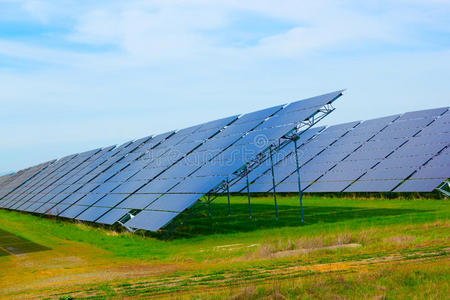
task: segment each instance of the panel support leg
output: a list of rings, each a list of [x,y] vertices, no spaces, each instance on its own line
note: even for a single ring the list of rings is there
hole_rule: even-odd
[[[298,183],[298,189],[300,205],[301,215],[301,220],[302,224],[304,221],[303,216],[303,212],[302,195],[301,182],[299,166],[299,162],[297,146],[297,141],[298,140],[294,139],[294,143],[295,151],[294,149],[295,154],[296,164],[296,168]]]
[[[249,218],[252,219],[252,215],[251,204],[250,198],[249,181],[248,174],[248,170],[246,167],[245,173],[246,171],[246,176],[247,192],[248,199],[249,211]]]
[[[210,196],[208,193],[208,212],[210,218],[211,216],[211,205]]]
[[[228,206],[228,216],[231,216],[231,212],[230,197],[229,182],[227,178],[227,190]]]
[[[276,221],[278,221],[278,211],[277,202],[276,187],[276,183],[274,169],[273,160],[273,156],[272,147],[270,147],[270,155],[271,171],[272,175],[273,191],[274,200],[276,217]]]

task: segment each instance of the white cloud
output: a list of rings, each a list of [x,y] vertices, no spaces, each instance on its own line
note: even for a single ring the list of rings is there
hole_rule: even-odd
[[[39,36],[0,39],[0,56],[5,65],[0,65],[1,106],[0,125],[3,129],[2,148],[11,150],[0,158],[0,169],[23,167],[20,159],[11,159],[17,153],[25,153],[31,145],[37,154],[35,163],[75,151],[80,151],[117,141],[178,128],[237,113],[249,111],[341,88],[349,88],[339,110],[329,120],[339,122],[351,119],[374,117],[404,110],[441,105],[449,91],[445,81],[449,75],[450,66],[448,49],[435,49],[427,36],[420,33],[418,29],[436,32],[448,31],[448,20],[444,16],[449,10],[448,1],[336,1],[306,1],[232,0],[209,1],[203,0],[161,1],[19,1],[17,16],[7,16],[22,21],[26,15],[30,22],[40,22],[51,31],[55,29],[51,42],[42,43]],[[240,30],[251,36],[252,24],[241,25],[236,19],[256,15],[267,22],[288,24],[277,31],[259,31],[252,43],[226,43],[230,35],[239,38]],[[428,92],[432,94],[426,103],[421,101]],[[377,103],[369,111],[366,103]]]

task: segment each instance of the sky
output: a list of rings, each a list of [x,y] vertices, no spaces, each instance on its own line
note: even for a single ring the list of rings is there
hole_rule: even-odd
[[[345,95],[336,102],[336,110],[321,123],[329,125],[384,116],[409,111],[450,105],[450,0],[395,0],[341,1],[191,0],[120,1],[0,0],[0,172],[17,170],[49,160],[71,154],[185,127],[228,116],[248,112],[346,88]]]

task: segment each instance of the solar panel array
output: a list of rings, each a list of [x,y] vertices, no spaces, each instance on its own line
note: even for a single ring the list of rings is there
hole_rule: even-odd
[[[200,147],[185,157],[178,165],[180,171],[170,172],[149,183],[150,188],[144,187],[135,193],[136,197],[145,198],[146,205],[140,213],[125,224],[129,227],[150,230],[156,230],[171,220],[183,210],[193,205],[197,199],[231,177],[233,173],[259,154],[269,145],[278,142],[280,138],[294,129],[303,121],[308,119],[317,114],[320,108],[333,101],[341,95],[340,91],[292,103],[286,106],[279,106],[244,115],[212,138],[208,140]],[[158,191],[152,201],[148,201],[146,196],[137,195]],[[170,211],[166,206],[170,204],[174,210]],[[260,143],[260,137],[264,137],[264,141]],[[188,176],[179,176],[186,173]],[[197,165],[198,169],[193,170]]]
[[[18,171],[17,173],[4,175],[5,176],[0,177],[0,199],[8,195],[13,191],[19,187],[32,177],[36,175],[47,167],[55,161],[48,161],[35,166],[30,167],[23,170]]]
[[[298,151],[300,158],[301,189],[306,192],[354,192],[423,191],[431,191],[448,178],[450,161],[448,159],[450,139],[449,113],[448,108],[435,109],[413,112],[360,122],[354,122],[332,126],[317,132],[305,142],[299,143]],[[293,149],[289,154],[283,156],[281,160],[275,161],[274,170],[277,185],[276,190],[280,192],[298,192],[298,183]],[[268,192],[273,190],[272,177],[269,166],[265,166],[264,170],[254,174],[251,180],[250,192]],[[245,183],[234,187],[234,191],[245,192]]]
[[[137,229],[158,230],[181,212],[193,205],[202,196],[236,175],[235,171],[241,168],[272,144],[279,144],[282,137],[323,112],[325,107],[342,95],[341,90],[324,95],[247,114],[240,117],[235,116],[152,137],[148,137],[116,147],[97,149],[65,157],[49,165],[46,169],[14,189],[0,199],[0,207],[17,210],[54,215],[62,217],[108,224],[112,224],[122,219],[126,226]],[[134,217],[128,220],[122,218],[132,212]]]

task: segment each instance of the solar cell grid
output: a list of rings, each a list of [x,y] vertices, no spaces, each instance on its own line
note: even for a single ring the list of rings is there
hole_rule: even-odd
[[[181,183],[173,189],[170,191],[176,193],[178,188],[179,189],[183,189],[185,190],[187,186],[192,187],[193,184],[196,190],[202,190],[202,191],[207,189],[209,191],[211,188],[211,184],[212,178],[213,178],[219,181],[217,182],[222,182],[224,179],[224,177],[220,177],[216,176],[214,177],[207,178],[209,177],[201,178],[203,177],[196,177],[188,178]],[[279,134],[283,129],[283,133],[285,133],[289,130],[278,128],[276,129],[271,129],[269,135],[274,135]],[[247,145],[245,146],[252,145],[250,141],[251,137],[247,137],[247,143],[246,143],[245,139],[241,145]],[[254,149],[257,151],[261,151],[261,149]],[[273,124],[277,124],[277,122],[273,122]],[[271,128],[268,125],[267,128]],[[224,132],[227,130],[225,128]],[[225,137],[225,132],[224,135]]]
[[[170,211],[181,212],[190,207],[203,195],[200,194],[165,194],[160,198],[155,201],[146,208],[152,210],[157,210]]]
[[[396,179],[392,180],[373,180],[371,181],[359,180],[354,183],[345,190],[347,192],[387,192],[393,190],[396,186],[402,182],[402,179]]]
[[[143,229],[152,231],[156,231],[165,225],[178,215],[178,213],[171,212],[157,211],[143,211],[126,223],[126,225],[135,228]]]
[[[99,194],[101,193],[88,193],[77,202],[76,201],[76,205],[87,205],[89,206],[93,204],[99,200],[106,195],[105,193]]]
[[[180,182],[180,179],[166,179],[164,180],[160,179],[156,179],[148,183],[139,190],[138,193],[164,193],[169,189],[179,182]]]
[[[115,206],[129,196],[126,194],[107,194],[97,202],[93,205],[96,206],[113,207]]]
[[[116,208],[109,211],[104,215],[97,220],[96,219],[96,223],[111,225],[115,223],[123,217],[130,211],[126,209],[116,209]]]
[[[142,181],[126,181],[122,183],[114,190],[114,193],[119,193],[130,194],[134,192],[146,184]]]
[[[323,151],[332,144],[340,137],[346,134],[353,128],[359,124],[359,122],[352,122],[333,126],[326,129],[313,139],[300,148],[306,147],[311,151],[305,152],[299,150],[300,164],[301,165],[316,157],[319,152]],[[282,181],[296,170],[293,152],[290,155],[285,157],[285,161],[279,164],[274,166],[275,175],[277,182]],[[325,161],[321,165],[314,164],[315,168],[301,168],[301,173],[307,173],[311,179],[307,179],[310,181],[318,177],[329,168],[333,167],[333,164]],[[259,184],[258,190],[262,189],[262,186],[266,187],[270,186],[272,190],[272,182],[271,174],[267,174],[265,177],[256,180],[253,184]],[[243,185],[241,182],[241,188]],[[245,193],[245,190],[241,191]]]
[[[420,135],[421,130],[433,122],[433,117],[435,118],[444,112],[441,110],[433,110],[427,112],[409,113],[404,115],[400,118],[402,122],[394,122],[397,131],[401,131],[401,126],[412,128],[420,134],[414,134],[410,131],[411,135],[406,137],[408,138],[407,142],[402,144],[384,160],[379,164],[375,166],[366,173],[360,179],[345,190],[353,192],[359,189],[364,192],[369,191],[381,191],[382,187],[387,189],[384,191],[390,191],[405,179],[410,176],[434,155],[444,147],[446,138],[438,139],[434,142],[424,135]],[[386,130],[390,133],[395,131]],[[435,136],[440,134],[435,132]],[[390,138],[395,138],[395,134]],[[388,135],[384,134],[383,138]]]
[[[80,215],[76,217],[76,219],[84,221],[88,221],[92,222],[99,218],[109,210],[109,208],[101,207],[90,207],[81,214]]]
[[[122,202],[116,207],[120,208],[139,209],[143,209],[147,206],[152,202],[158,198],[159,194],[133,194]]]
[[[395,189],[395,192],[431,192],[435,189],[446,180],[444,179],[439,178],[435,179],[414,179],[408,180],[400,185],[399,187]]]
[[[88,206],[72,205],[65,210],[61,212],[58,216],[66,218],[71,218],[71,219],[75,218],[85,210],[89,207]]]
[[[406,113],[401,116],[400,120],[411,119],[419,119],[423,118],[428,119],[433,119],[445,113],[448,109],[448,107],[441,107],[443,108],[438,108],[434,109],[424,110],[409,112]]]

